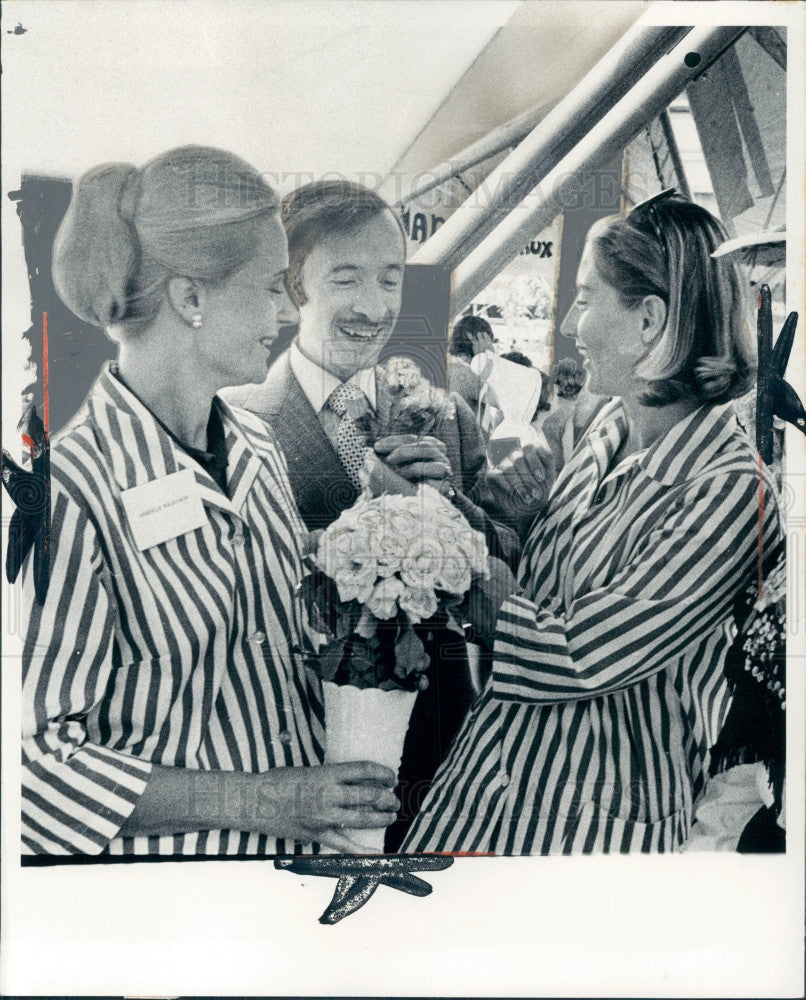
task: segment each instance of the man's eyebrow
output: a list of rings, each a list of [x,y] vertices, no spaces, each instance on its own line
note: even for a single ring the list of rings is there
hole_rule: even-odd
[[[283,280],[287,277],[288,269],[284,268],[274,273],[271,280]]]

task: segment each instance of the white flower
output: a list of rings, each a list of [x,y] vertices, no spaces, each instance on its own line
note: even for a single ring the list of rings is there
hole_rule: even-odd
[[[384,577],[389,577],[400,571],[402,564],[402,560],[406,550],[406,543],[400,534],[394,533],[385,527],[379,531],[371,533],[369,537],[369,546],[376,559],[379,576]]]
[[[351,554],[356,542],[356,532],[349,524],[337,522],[329,528],[321,536],[314,561],[319,568],[332,578],[342,569],[350,563]]]
[[[389,577],[377,583],[371,595],[366,602],[366,606],[376,618],[383,620],[392,618],[396,614],[398,599],[404,594],[406,589],[401,580],[396,577]]]
[[[481,575],[485,577],[489,577],[489,555],[485,539],[483,534],[466,526],[465,530],[456,537],[454,542],[455,550],[467,558],[471,573]]]
[[[437,598],[433,590],[428,588],[406,588],[404,594],[399,597],[398,602],[401,609],[405,612],[412,623],[416,623],[424,619],[429,618],[436,613],[438,606]]]
[[[436,586],[440,589],[456,595],[464,595],[471,587],[471,573],[469,561],[463,552],[457,550],[447,554],[437,575]]]
[[[390,504],[388,525],[391,532],[397,535],[406,543],[415,538],[422,532],[423,528],[422,520],[412,501],[414,497],[405,497],[403,501],[409,501],[395,505]]]
[[[409,393],[417,388],[425,381],[417,365],[410,358],[397,356],[389,359],[384,369],[383,380],[388,387],[394,390],[402,389]]]
[[[332,573],[329,565],[324,570],[336,583],[340,599],[344,601],[357,600],[363,604],[372,593],[378,574],[377,563],[365,539],[357,532],[352,532],[347,537],[350,543],[348,558],[336,566]]]
[[[437,577],[441,570],[446,556],[445,550],[439,540],[432,536],[426,534],[424,530],[420,537],[412,539],[407,547],[402,561],[401,578],[408,587],[416,589],[429,589],[433,590],[436,586]]]

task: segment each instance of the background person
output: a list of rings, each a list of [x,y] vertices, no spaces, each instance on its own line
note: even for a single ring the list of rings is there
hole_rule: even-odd
[[[471,315],[461,317],[454,325],[448,342],[448,383],[451,391],[460,394],[477,416],[483,380],[470,366],[471,361],[478,354],[494,350],[495,338],[489,322],[482,317]]]
[[[612,396],[560,474],[526,544],[519,571],[520,592],[504,569],[479,588],[469,613],[494,651],[492,677],[457,737],[403,846],[406,851],[480,851],[506,855],[677,850],[689,834],[694,803],[705,786],[709,751],[719,730],[728,698],[723,671],[734,599],[755,572],[759,549],[772,548],[779,535],[778,509],[771,477],[760,467],[758,455],[738,422],[731,402],[745,393],[753,381],[754,353],[744,305],[744,283],[736,267],[717,264],[710,255],[725,237],[723,227],[703,208],[674,196],[597,224],[589,234],[578,272],[574,332],[594,395]]]
[[[281,453],[267,427],[248,413],[236,413],[215,396],[224,385],[261,381],[281,316],[293,312],[283,284],[289,257],[275,193],[252,167],[223,150],[189,146],[157,156],[141,170],[121,163],[101,166],[80,178],[54,247],[54,279],[61,298],[81,318],[102,328],[118,345],[118,360],[105,366],[81,410],[52,444],[51,578],[44,607],[34,601],[32,555],[22,571],[27,630],[23,656],[23,852],[54,854],[268,854],[315,850],[313,841],[346,848],[340,827],[387,826],[396,810],[393,772],[372,763],[321,767],[323,733],[319,683],[297,652],[305,638],[295,590],[302,573],[301,525]]]

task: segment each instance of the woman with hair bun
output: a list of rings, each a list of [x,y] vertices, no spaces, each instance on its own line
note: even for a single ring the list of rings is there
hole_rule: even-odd
[[[52,444],[51,582],[42,608],[34,599],[32,557],[24,566],[23,589],[28,624],[23,656],[23,852],[43,854],[273,854],[345,847],[342,827],[386,827],[396,815],[395,774],[372,763],[322,766],[322,712],[318,681],[303,662],[304,627],[294,590],[302,574],[303,529],[288,482],[286,465],[270,430],[250,413],[230,408],[215,394],[225,386],[261,382],[282,315],[295,318],[283,284],[289,257],[276,194],[253,167],[221,150],[189,146],[157,156],[141,170],[121,163],[101,166],[80,178],[54,246],[53,275],[61,299],[81,318],[101,328],[118,344],[118,359],[104,367],[80,412]]]
[[[720,224],[705,209],[667,192],[622,217],[600,221],[589,233],[577,276],[577,297],[562,331],[576,338],[593,395],[609,398],[555,481],[551,495],[532,525],[519,568],[520,590],[501,566],[471,595],[470,618],[494,652],[490,680],[458,735],[404,844],[404,851],[473,851],[508,855],[672,851],[684,844],[691,826],[693,807],[707,780],[709,748],[715,744],[728,698],[723,670],[735,597],[755,574],[760,550],[768,550],[780,535],[779,514],[772,481],[737,419],[731,402],[752,386],[754,357],[741,275],[734,265],[715,262],[710,255],[726,237]],[[514,456],[500,474],[527,493],[541,455]]]

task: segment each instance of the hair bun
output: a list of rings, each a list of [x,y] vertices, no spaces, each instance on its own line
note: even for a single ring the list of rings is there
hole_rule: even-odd
[[[75,184],[70,204],[55,239],[53,257],[54,284],[61,298],[75,314],[85,321],[103,328],[120,321],[126,316],[128,290],[139,256],[139,244],[133,220],[138,192],[139,171],[131,164],[107,164],[88,172]]]

